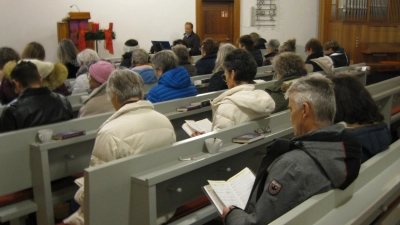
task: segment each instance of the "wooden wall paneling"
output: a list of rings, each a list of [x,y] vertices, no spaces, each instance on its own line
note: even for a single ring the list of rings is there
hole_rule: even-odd
[[[361,53],[359,53],[359,43],[363,41],[362,28],[359,24],[349,24],[345,23],[344,25],[343,23],[343,34],[342,32],[343,40],[343,48],[345,48],[350,58],[351,64],[357,63],[361,63]]]
[[[240,36],[240,29],[241,7],[241,0],[234,0],[234,6],[233,4],[234,10],[233,8],[234,13],[235,17],[234,15],[233,28],[233,36],[234,38],[233,42],[234,46],[236,42],[239,38]]]
[[[68,23],[64,22],[57,22],[57,26],[58,42],[59,42],[64,39],[69,39],[69,30]]]
[[[327,26],[331,18],[330,19],[331,9],[331,0],[327,1],[328,0],[320,0],[319,3],[319,20],[318,39],[323,43],[324,43],[329,40],[329,27]]]
[[[331,21],[333,22],[329,22],[328,36],[328,40],[321,43],[323,44],[329,40],[334,40],[338,41],[339,45],[343,46],[343,41],[344,43],[343,36],[343,23],[340,21]]]
[[[201,0],[196,0],[196,29],[195,33],[200,37],[200,41],[201,43],[204,39],[203,27],[204,15],[202,12],[203,6],[203,1]]]

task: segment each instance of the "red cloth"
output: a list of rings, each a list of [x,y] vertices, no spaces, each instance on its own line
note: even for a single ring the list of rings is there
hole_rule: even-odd
[[[113,23],[109,23],[109,28],[108,30],[104,30],[105,37],[104,48],[108,50],[110,54],[114,54],[113,48],[112,37]]]
[[[400,113],[400,104],[399,106],[395,106],[397,107],[392,108],[392,115],[396,115],[394,114]]]
[[[88,33],[88,30],[84,28],[82,23],[79,23],[79,34],[78,45],[78,49],[81,51],[85,49],[86,49],[86,42],[85,35],[87,31]]]

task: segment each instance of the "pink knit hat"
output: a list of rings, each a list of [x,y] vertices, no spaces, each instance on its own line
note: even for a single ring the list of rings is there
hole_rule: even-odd
[[[89,68],[89,73],[93,79],[102,84],[106,82],[108,79],[110,75],[115,69],[115,68],[111,63],[104,61],[100,61],[96,63],[91,65]]]

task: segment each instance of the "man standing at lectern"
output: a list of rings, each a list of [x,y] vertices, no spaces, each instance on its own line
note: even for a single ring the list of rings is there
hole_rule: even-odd
[[[192,56],[196,55],[200,55],[200,39],[198,35],[193,32],[193,24],[190,22],[186,22],[185,25],[185,31],[183,40],[186,41],[188,49],[189,49],[189,54]]]

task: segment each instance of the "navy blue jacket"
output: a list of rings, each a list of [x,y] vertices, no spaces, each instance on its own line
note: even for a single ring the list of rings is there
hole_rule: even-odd
[[[391,143],[391,135],[388,128],[386,123],[382,123],[382,124],[367,126],[354,129],[346,129],[349,134],[358,141],[362,148],[362,156],[361,161],[362,163],[366,161],[378,153],[383,151],[387,149]]]
[[[158,81],[158,85],[151,88],[148,93],[147,98],[150,102],[155,103],[175,99],[193,96],[197,95],[198,93],[197,89],[191,81],[188,73],[185,68],[179,67],[168,71],[162,74]]]
[[[215,62],[217,57],[217,54],[215,53],[213,54],[208,54],[198,60],[195,64],[195,66],[197,70],[197,75],[213,74],[212,73],[212,72],[215,66]]]

